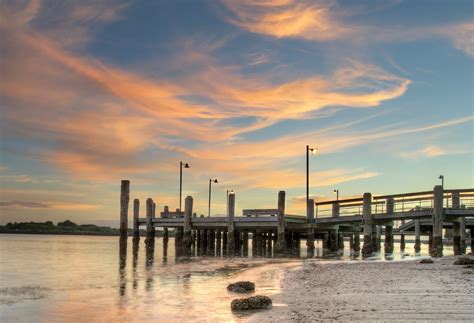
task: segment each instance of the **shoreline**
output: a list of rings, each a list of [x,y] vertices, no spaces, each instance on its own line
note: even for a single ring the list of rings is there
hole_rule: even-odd
[[[273,308],[253,315],[247,319],[251,322],[326,321],[361,321],[462,320],[471,320],[474,315],[474,267],[457,266],[453,265],[456,256],[448,256],[434,260],[434,264],[422,264],[418,262],[425,256],[417,259],[390,262],[378,261],[360,261],[326,262],[306,260],[299,267],[292,269],[282,269],[281,292],[272,296]]]

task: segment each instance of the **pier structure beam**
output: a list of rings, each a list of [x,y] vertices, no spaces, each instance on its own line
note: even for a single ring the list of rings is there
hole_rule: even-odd
[[[356,231],[354,234],[354,257],[359,257],[360,253],[360,231]]]
[[[308,201],[307,210],[307,220],[310,226],[307,233],[307,238],[306,242],[307,248],[307,255],[308,257],[312,257],[314,256],[315,244],[315,236],[313,224],[314,220],[314,206],[315,204],[313,199],[309,199]]]
[[[217,229],[216,232],[216,243],[215,250],[216,256],[220,256],[221,254],[221,244],[222,246],[221,239],[222,238],[221,233],[222,233],[220,229]]]
[[[443,243],[442,239],[443,221],[443,197],[444,193],[443,186],[439,185],[434,186],[433,214],[432,218],[433,222],[433,241],[431,249],[431,257],[443,257]]]
[[[247,230],[244,230],[242,234],[243,245],[242,250],[243,256],[246,257],[248,256],[249,244],[249,234]]]
[[[279,191],[278,196],[278,206],[277,229],[277,242],[274,248],[274,253],[277,255],[284,255],[286,250],[285,231],[285,195],[286,195],[285,191]]]
[[[191,226],[191,221],[193,206],[193,199],[191,196],[187,196],[185,199],[184,226],[183,229],[183,239],[182,243],[183,251],[183,255],[190,256],[191,256],[192,239],[191,232],[192,227]]]
[[[421,250],[421,241],[420,237],[421,233],[421,227],[419,218],[414,220],[415,230],[415,241],[414,248],[415,254],[419,254]]]
[[[362,250],[362,257],[371,257],[374,252],[373,240],[372,236],[373,232],[373,222],[372,215],[371,211],[372,197],[371,193],[364,193],[363,198],[363,211],[364,235],[364,242]]]
[[[234,221],[235,211],[235,193],[229,193],[228,200],[228,208],[227,206],[228,214],[228,226],[227,239],[227,255],[231,257],[235,256],[236,245],[235,236],[235,225]]]
[[[133,239],[135,240],[139,240],[139,223],[138,221],[139,217],[140,203],[139,199],[134,199],[133,208]]]
[[[128,180],[122,180],[121,183],[120,209],[120,238],[124,238],[128,237],[128,213],[130,194],[130,181]]]

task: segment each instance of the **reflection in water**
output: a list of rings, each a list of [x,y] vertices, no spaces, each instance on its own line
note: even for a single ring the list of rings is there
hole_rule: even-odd
[[[136,290],[138,286],[137,268],[138,260],[139,244],[140,238],[138,237],[134,237],[133,240],[133,247],[132,251],[133,257],[132,263],[133,275],[133,289]]]
[[[146,267],[145,265],[147,278],[146,281],[146,290],[148,291],[152,289],[153,285],[153,271],[154,255],[155,239],[156,238],[152,237],[151,238],[147,238],[145,241],[146,249]]]
[[[119,272],[120,282],[119,286],[120,286],[119,290],[120,296],[121,296],[125,295],[126,285],[126,273],[125,269],[126,267],[127,249],[127,237],[120,237],[119,244]]]

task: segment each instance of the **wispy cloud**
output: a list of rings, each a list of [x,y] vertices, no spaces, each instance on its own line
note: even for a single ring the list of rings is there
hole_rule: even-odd
[[[224,0],[222,1],[233,14],[227,19],[232,23],[251,32],[280,38],[291,37],[300,38],[310,40],[323,40],[323,41],[345,37],[358,33],[360,28],[353,26],[345,26],[338,18],[336,13],[332,9],[338,4],[334,1],[306,1],[284,0],[268,0],[264,1],[248,0],[240,1]]]
[[[47,204],[39,202],[29,201],[13,200],[11,201],[0,201],[0,207],[10,207],[29,208],[34,208],[32,209],[39,208],[49,208],[51,207]]]
[[[441,147],[437,145],[429,145],[422,148],[414,151],[404,152],[400,153],[400,156],[407,159],[415,159],[432,158],[447,155],[451,155],[466,154],[470,152],[469,149],[457,147]]]

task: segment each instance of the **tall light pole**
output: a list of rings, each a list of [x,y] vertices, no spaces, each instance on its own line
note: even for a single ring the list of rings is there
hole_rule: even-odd
[[[179,209],[181,212],[182,208],[182,171],[184,165],[184,168],[190,168],[189,164],[187,163],[183,163],[181,160],[180,163],[180,179],[179,196]]]
[[[218,180],[216,179],[209,179],[209,193],[208,210],[208,217],[210,217],[211,201],[211,184],[214,183],[218,183]]]
[[[439,179],[441,179],[441,181],[443,189],[444,189],[444,175],[439,175]]]
[[[311,154],[316,154],[318,150],[318,148],[310,148],[308,144],[306,147],[306,210],[308,214],[309,193],[309,155],[311,151]]]
[[[334,193],[336,193],[336,199],[338,202],[339,198],[339,190],[338,189],[334,189]]]

